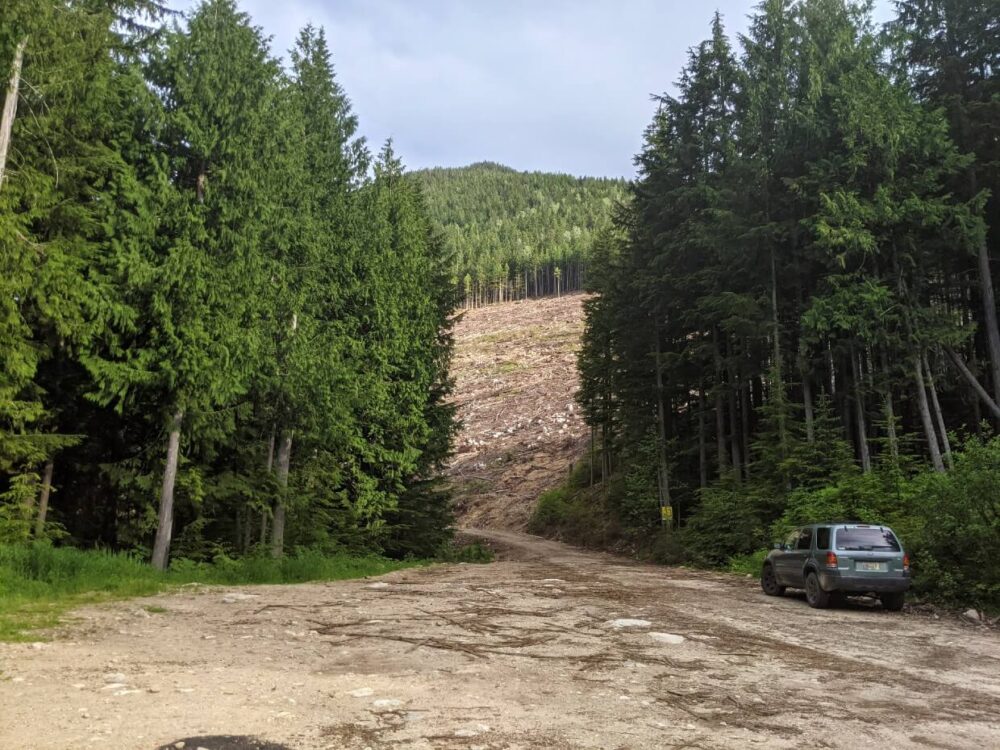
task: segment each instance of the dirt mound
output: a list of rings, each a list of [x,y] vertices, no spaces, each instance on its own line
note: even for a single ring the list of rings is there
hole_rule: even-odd
[[[489,306],[464,312],[455,330],[456,348],[453,371],[456,381],[455,402],[463,425],[456,442],[456,452],[446,472],[455,493],[459,525],[479,528],[524,529],[540,493],[559,485],[584,449],[589,435],[573,397],[578,387],[576,358],[584,323],[582,303],[586,295],[576,294]]]

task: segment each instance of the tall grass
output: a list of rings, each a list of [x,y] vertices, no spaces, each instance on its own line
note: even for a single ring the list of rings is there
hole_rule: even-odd
[[[157,571],[136,556],[126,553],[56,547],[42,543],[31,545],[0,545],[0,640],[33,640],[30,630],[53,626],[67,609],[84,603],[154,594],[174,586],[190,583],[228,585],[251,584],[282,584],[321,580],[339,580],[380,574],[421,564],[415,561],[396,561],[376,556],[324,555],[306,550],[279,560],[264,557],[254,557],[237,560],[221,557],[211,564],[177,560],[166,573]]]

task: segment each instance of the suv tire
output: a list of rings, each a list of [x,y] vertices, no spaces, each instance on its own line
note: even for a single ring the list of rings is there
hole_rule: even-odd
[[[782,596],[786,588],[778,583],[772,564],[764,564],[761,576],[761,586],[764,593],[769,596]]]
[[[880,595],[880,599],[885,610],[890,611],[897,612],[903,609],[905,598],[905,592],[893,592],[889,593],[884,593]]]
[[[830,593],[826,592],[821,588],[818,576],[814,571],[810,571],[807,575],[805,583],[805,587],[807,602],[810,607],[822,609],[828,607],[830,602]]]

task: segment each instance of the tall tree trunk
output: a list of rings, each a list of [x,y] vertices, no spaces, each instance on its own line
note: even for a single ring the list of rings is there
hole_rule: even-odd
[[[749,423],[749,380],[745,379],[741,381],[740,392],[740,411],[743,465],[745,478],[749,481],[750,475],[751,453]]]
[[[283,555],[284,536],[286,511],[285,504],[286,499],[292,442],[292,433],[288,431],[282,433],[278,448],[277,459],[277,476],[279,487],[279,494],[275,505],[272,534],[272,544],[271,551],[272,557],[278,558]]]
[[[596,452],[595,448],[596,430],[595,426],[591,424],[590,431],[590,480],[589,485],[592,489],[595,483],[595,468]]]
[[[725,432],[725,419],[723,395],[723,373],[721,353],[719,347],[717,330],[713,329],[715,373],[715,406],[718,472],[720,479],[725,475],[728,463]]]
[[[730,432],[731,433],[730,442],[732,461],[732,465],[736,478],[740,479],[742,475],[742,463],[740,447],[741,442],[736,400],[736,393],[734,387],[730,387],[728,392]],[[736,382],[732,368],[730,368],[729,377],[729,381],[731,384]]]
[[[655,360],[657,395],[658,439],[658,469],[659,501],[661,506],[671,506],[667,457],[666,408],[664,402],[664,388],[663,383],[659,323],[654,328],[655,350]]]
[[[862,376],[859,359],[861,354],[856,352],[852,343],[850,351],[855,393],[855,413],[858,447],[863,470],[866,474],[871,471],[871,461],[867,435],[862,384]]]
[[[770,257],[771,267],[771,309],[772,315],[773,363],[775,382],[773,383],[772,396],[778,399],[777,420],[778,424],[780,455],[784,458],[787,454],[787,442],[785,416],[783,405],[785,397],[782,370],[780,335],[780,325],[777,300],[777,285],[776,252],[772,244]]]
[[[885,385],[883,391],[883,398],[886,420],[889,449],[894,465],[898,463],[899,453],[899,446],[896,428],[891,382],[887,355],[885,349],[880,347],[881,368],[885,379]]]
[[[151,563],[158,570],[165,570],[167,566],[172,533],[174,493],[179,457],[179,448],[180,434],[184,413],[179,408],[173,415],[169,428],[167,454],[160,495],[158,522]]]
[[[945,469],[942,459],[939,446],[928,403],[922,369],[921,356],[918,354],[913,356],[913,369],[917,390],[919,411],[934,469],[944,473]]]
[[[927,377],[927,384],[931,397],[931,404],[935,418],[936,425],[941,442],[943,457],[945,463],[949,469],[953,469],[953,460],[951,452],[950,443],[939,400],[936,390],[933,373],[930,367],[926,352],[923,355],[923,364]]]
[[[814,416],[810,376],[806,363],[805,346],[802,340],[800,340],[797,358],[797,363],[802,383],[802,390],[806,429],[807,442],[813,443],[815,438],[814,431]]]
[[[996,305],[987,242],[984,234],[978,249],[978,262],[981,292],[984,311],[985,330],[988,346],[992,382],[993,398],[996,403],[1000,403],[1000,330],[998,326]]]
[[[20,77],[24,53],[28,39],[25,35],[16,47],[4,101],[4,105],[0,119],[0,188],[1,190],[5,174],[7,157],[11,142],[12,127],[16,114],[19,96]]]
[[[1000,407],[997,402],[992,399],[975,376],[969,369],[956,351],[950,347],[945,346],[945,350],[953,362],[984,404],[988,407],[995,419],[1000,420]]]
[[[704,489],[708,483],[707,451],[705,417],[706,402],[703,382],[699,383],[698,426],[699,452],[699,471],[700,487]]]
[[[37,538],[43,538],[46,520],[53,477],[54,467],[54,460],[50,457],[44,466],[43,475],[38,508],[34,530],[34,536]]]

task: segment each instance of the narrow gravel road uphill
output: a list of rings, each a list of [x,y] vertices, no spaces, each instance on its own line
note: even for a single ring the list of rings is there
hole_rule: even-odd
[[[799,748],[1000,748],[1000,640],[994,631],[913,615],[890,614],[861,604],[817,612],[795,597],[767,599],[752,580],[640,564],[512,532],[484,533],[502,557],[490,565],[451,565],[396,572],[381,579],[295,586],[196,590],[79,611],[79,620],[44,645],[0,645],[0,748],[152,749],[186,739],[185,748],[263,747],[215,739],[189,740],[208,735],[251,735],[296,750],[319,748]]]

